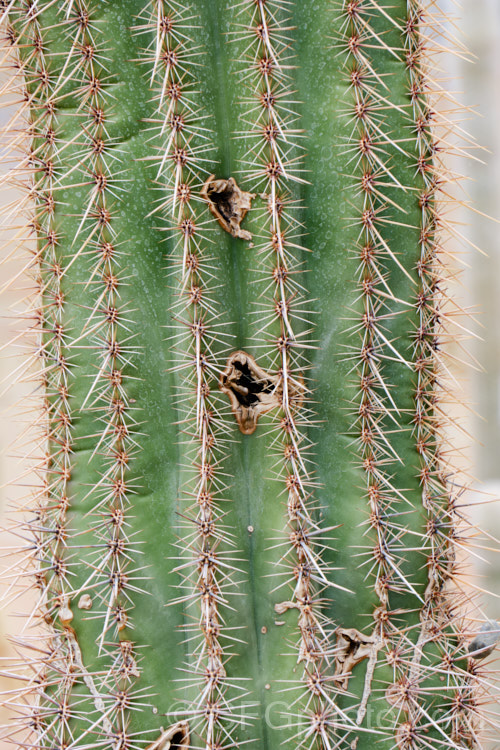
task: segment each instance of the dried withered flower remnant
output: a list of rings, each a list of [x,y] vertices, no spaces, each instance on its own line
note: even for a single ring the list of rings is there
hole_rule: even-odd
[[[252,240],[252,234],[246,230],[240,228],[240,224],[251,207],[251,203],[256,194],[242,191],[239,187],[233,177],[227,179],[215,179],[215,175],[211,175],[204,184],[201,190],[201,197],[207,201],[210,211],[218,221],[222,228],[234,237],[246,240]]]
[[[347,690],[348,686],[348,681],[354,667],[365,659],[373,657],[374,653],[380,646],[372,635],[366,635],[354,628],[339,628],[336,629],[337,641],[335,651],[335,676],[342,690]]]
[[[221,390],[229,396],[233,413],[243,434],[250,435],[255,431],[259,417],[273,409],[281,407],[283,398],[283,386],[281,374],[270,374],[258,365],[251,355],[243,351],[235,351],[228,359],[225,370],[221,373],[220,384]],[[302,383],[297,382],[288,394],[291,401],[298,406],[302,401],[304,389]]]
[[[190,737],[188,721],[181,721],[162,732],[159,738],[149,745],[145,750],[189,750]]]

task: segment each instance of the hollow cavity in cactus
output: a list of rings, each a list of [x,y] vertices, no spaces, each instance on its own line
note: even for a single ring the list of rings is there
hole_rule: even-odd
[[[471,748],[480,746],[480,690],[485,681],[477,649],[468,649],[471,627],[458,556],[468,536],[446,434],[450,376],[445,344],[464,335],[448,297],[447,204],[452,176],[446,170],[450,123],[433,70],[447,31],[434,2],[419,0],[296,1],[158,0],[8,0],[2,3],[4,53],[22,104],[5,136],[24,149],[13,173],[26,187],[29,236],[24,245],[34,289],[26,313],[36,344],[33,371],[36,385],[40,483],[17,530],[26,541],[37,604],[23,631],[28,665],[13,701],[21,715],[8,733],[20,747],[59,750],[78,748],[221,750],[233,747],[347,749]]]

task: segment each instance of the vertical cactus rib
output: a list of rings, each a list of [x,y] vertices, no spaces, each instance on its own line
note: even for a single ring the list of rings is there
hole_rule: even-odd
[[[130,533],[129,511],[137,486],[137,478],[132,479],[134,458],[137,448],[137,426],[136,408],[129,392],[137,350],[136,335],[131,328],[133,309],[122,298],[127,257],[119,236],[119,223],[115,208],[126,179],[116,162],[120,159],[119,149],[109,136],[107,125],[111,109],[107,87],[106,50],[99,36],[99,24],[94,21],[91,7],[79,1],[68,15],[72,40],[71,48],[80,58],[78,80],[72,75],[80,101],[78,111],[82,136],[74,163],[72,188],[83,188],[85,194],[71,245],[90,260],[83,289],[91,288],[89,311],[79,334],[72,343],[74,350],[90,353],[95,363],[88,379],[89,384],[80,406],[80,412],[90,415],[95,425],[95,443],[89,460],[99,460],[99,475],[83,500],[89,504],[88,519],[90,523],[87,533],[92,534],[91,554],[84,560],[88,570],[72,595],[77,606],[101,626],[97,642],[97,654],[106,654],[106,666],[102,666],[100,680],[111,694],[104,701],[103,742],[123,743],[126,737],[130,710],[145,697],[143,689],[134,695],[133,684],[139,675],[132,641],[119,635],[131,626],[132,592],[138,588],[139,568],[135,567],[140,553],[136,540]]]
[[[41,336],[48,420],[46,477],[37,518],[28,524],[41,554],[39,580],[42,591],[39,616],[54,625],[47,652],[42,655],[41,705],[31,718],[39,747],[77,747],[92,742],[94,746],[128,747],[131,712],[138,711],[148,696],[148,685],[133,689],[140,672],[131,636],[130,610],[135,594],[140,594],[137,539],[129,513],[131,495],[137,492],[138,472],[130,479],[138,442],[137,421],[134,417],[136,399],[129,394],[139,380],[132,373],[137,354],[133,319],[136,315],[126,290],[124,266],[128,259],[119,234],[121,224],[117,209],[125,184],[120,165],[122,154],[110,132],[116,131],[116,115],[111,106],[106,44],[101,35],[102,21],[93,4],[78,1],[66,15],[49,3],[35,10],[33,5],[12,13],[21,67],[26,82],[32,144],[30,154],[37,206],[33,223],[37,233],[40,259]],[[74,478],[91,466],[92,482],[75,484]],[[92,363],[80,377],[77,370],[88,355]],[[92,630],[97,638],[93,654]],[[49,28],[45,38],[40,31]]]
[[[366,536],[373,544],[363,554],[363,566],[373,581],[373,589],[378,603],[373,613],[373,629],[368,638],[367,663],[356,719],[357,725],[362,725],[374,696],[374,685],[380,682],[378,663],[380,649],[408,639],[402,634],[400,621],[391,599],[404,594],[411,608],[418,607],[421,597],[411,572],[405,569],[401,554],[407,543],[409,529],[405,518],[411,505],[406,492],[395,480],[395,467],[402,461],[396,438],[403,429],[402,410],[393,380],[411,367],[395,329],[396,321],[407,313],[397,288],[406,285],[412,291],[415,283],[407,262],[403,262],[387,236],[392,226],[411,229],[408,214],[398,193],[407,193],[402,174],[391,165],[396,152],[408,159],[406,139],[395,136],[395,120],[406,121],[406,107],[392,94],[390,77],[382,77],[377,72],[382,57],[400,59],[388,34],[380,32],[380,17],[386,12],[376,3],[344,3],[340,43],[349,55],[347,63],[348,83],[353,96],[352,129],[349,141],[350,166],[356,179],[356,196],[359,207],[358,232],[355,255],[358,260],[357,275],[359,318],[351,331],[360,337],[360,345],[350,356],[358,381],[353,428],[360,465],[364,473],[369,520],[365,524],[371,530]]]
[[[445,375],[438,339],[443,337],[444,278],[440,258],[440,166],[434,157],[440,150],[435,139],[433,121],[440,116],[429,102],[432,89],[425,63],[427,16],[421,3],[408,3],[406,19],[372,1],[345,3],[344,42],[350,55],[349,82],[354,95],[353,139],[361,200],[359,247],[360,267],[359,284],[362,307],[361,336],[358,407],[356,423],[357,443],[366,477],[370,512],[369,525],[375,538],[370,571],[376,571],[375,592],[379,600],[372,637],[375,647],[365,672],[365,687],[356,719],[361,723],[372,699],[366,681],[384,673],[372,667],[378,650],[383,647],[393,673],[384,697],[397,713],[396,723],[390,731],[398,748],[418,748],[424,736],[431,737],[436,746],[460,747],[464,737],[448,728],[451,714],[438,721],[434,716],[442,672],[449,674],[439,699],[452,709],[461,703],[453,692],[464,681],[463,647],[458,639],[457,592],[443,592],[444,583],[456,576],[454,545],[458,525],[452,509],[456,491],[448,478],[439,441],[442,379]],[[414,488],[402,489],[397,466],[408,454],[405,439],[395,437],[402,432],[412,435],[415,453],[419,456],[420,493],[427,516],[425,528],[412,509],[419,495]],[[408,76],[407,103],[392,103],[399,92],[374,73],[383,54],[405,62]],[[412,419],[408,421],[408,399],[394,389],[402,367],[414,371],[414,408]],[[387,238],[391,226],[401,228],[410,247],[420,247],[420,256],[403,260],[404,244],[396,254]],[[399,552],[413,546],[408,539],[420,539],[414,570],[425,565],[427,582],[414,575]],[[417,181],[410,187],[407,176],[389,166],[396,150],[405,157],[406,169],[417,173]],[[408,316],[408,295],[414,298],[419,324],[413,324]],[[393,603],[405,595],[407,618]],[[379,30],[381,17],[390,19],[390,26],[382,36]],[[399,116],[406,135],[397,138],[395,121]],[[391,31],[403,44],[389,44]]]
[[[453,575],[455,553],[452,539],[442,532],[442,528],[452,529],[456,523],[448,508],[452,490],[447,480],[439,439],[436,434],[437,411],[442,397],[439,390],[443,375],[439,360],[434,354],[438,349],[443,332],[439,314],[444,292],[439,256],[441,242],[439,232],[439,166],[435,161],[432,169],[432,154],[439,150],[436,138],[429,127],[433,114],[430,99],[430,82],[423,66],[422,53],[424,44],[421,31],[427,20],[421,3],[409,3],[404,33],[412,115],[417,141],[417,168],[424,184],[418,198],[421,210],[420,237],[421,254],[417,264],[419,282],[416,304],[418,319],[413,350],[416,376],[414,426],[416,448],[419,455],[423,505],[428,515],[425,543],[429,550],[428,562],[428,582],[420,615],[421,628],[409,669],[400,679],[400,684],[404,684],[413,699],[404,706],[407,715],[395,733],[416,734],[426,718],[418,694],[425,696],[426,679],[436,668],[427,657],[428,646],[441,630],[443,634],[439,641],[445,669],[448,673],[448,692],[457,682],[454,654],[455,649],[446,627],[453,623],[453,601],[449,594],[443,593],[444,581]],[[456,742],[461,740],[454,731],[451,739]],[[444,700],[449,703],[451,696],[444,693]]]
[[[300,141],[302,134],[296,123],[299,118],[290,74],[293,69],[292,30],[286,1],[258,1],[240,3],[233,33],[245,52],[238,78],[249,93],[242,106],[245,130],[236,135],[248,140],[248,151],[240,171],[249,187],[265,201],[265,208],[253,222],[257,228],[254,251],[260,260],[261,292],[254,311],[261,325],[254,335],[254,347],[278,375],[276,391],[279,396],[277,423],[271,434],[273,451],[276,455],[276,474],[286,498],[287,528],[278,565],[286,577],[278,588],[290,587],[289,600],[276,605],[278,615],[291,608],[297,611],[297,659],[301,672],[294,676],[293,689],[303,696],[293,702],[293,712],[301,708],[294,741],[302,748],[318,742],[326,748],[334,746],[332,734],[337,726],[353,723],[334,703],[335,687],[331,667],[331,622],[321,611],[322,594],[331,585],[329,567],[322,561],[322,551],[331,528],[322,527],[317,518],[319,510],[313,496],[315,484],[310,454],[311,444],[305,430],[311,419],[305,375],[310,334],[307,294],[302,279],[300,254],[307,251],[298,243],[302,232],[296,186],[304,183]]]
[[[430,14],[423,3],[412,0],[409,4],[404,33],[406,60],[409,78],[409,93],[417,145],[417,168],[423,183],[418,196],[421,211],[420,242],[421,253],[417,265],[419,283],[416,300],[417,323],[414,335],[413,356],[416,376],[414,426],[414,436],[420,465],[419,470],[423,506],[427,516],[425,540],[428,551],[427,563],[428,579],[420,615],[421,627],[407,679],[411,688],[417,687],[424,694],[435,690],[429,683],[436,672],[446,673],[446,688],[442,694],[452,742],[460,746],[474,746],[477,729],[477,712],[473,697],[474,667],[470,660],[465,661],[462,615],[465,611],[465,600],[458,583],[460,574],[460,547],[466,543],[466,527],[457,513],[457,502],[464,490],[456,476],[445,443],[445,404],[457,396],[450,390],[445,344],[452,338],[460,342],[468,333],[457,319],[461,312],[447,294],[449,263],[446,258],[446,234],[449,230],[446,214],[450,178],[445,158],[451,147],[433,123],[441,124],[441,130],[449,131],[450,125],[442,120],[435,103],[446,94],[433,79],[427,62],[435,39],[444,40],[443,20],[436,13]],[[407,715],[407,731],[415,731],[422,718],[416,710]],[[434,665],[426,654],[431,643],[438,643],[441,661]],[[448,741],[443,732],[440,742],[447,747]]]
[[[38,742],[45,737],[61,743],[66,742],[74,681],[71,636],[66,636],[70,631],[71,561],[67,549],[67,513],[71,492],[69,488],[73,463],[74,437],[72,427],[69,342],[71,335],[65,312],[66,302],[62,284],[66,263],[59,250],[59,236],[55,216],[58,201],[57,186],[58,179],[57,148],[58,128],[54,113],[54,103],[59,94],[57,84],[49,74],[50,56],[46,51],[43,34],[36,16],[25,20],[21,15],[15,19],[12,27],[18,45],[28,49],[26,69],[21,64],[28,89],[34,91],[32,98],[29,94],[31,148],[29,154],[32,171],[35,208],[32,223],[38,237],[39,272],[37,282],[39,287],[37,316],[42,336],[39,352],[42,364],[41,375],[45,392],[46,432],[44,442],[47,449],[42,490],[38,495],[38,505],[34,517],[28,521],[27,530],[32,534],[38,565],[36,577],[39,590],[39,599],[36,609],[37,614],[53,621],[57,618],[64,632],[49,636],[37,674],[40,684],[40,698],[35,703],[29,716]],[[54,719],[60,712],[62,719],[56,726]],[[43,695],[50,696],[49,704],[44,705]],[[57,663],[52,654],[58,650]]]
[[[13,641],[15,648],[29,641],[29,628],[49,598],[45,572],[51,580],[51,568],[47,561],[53,560],[63,541],[62,536],[57,539],[54,523],[46,522],[52,534],[44,535],[47,515],[52,511],[59,523],[64,517],[64,508],[56,507],[47,510],[46,489],[49,483],[48,464],[43,450],[50,431],[47,415],[48,400],[40,388],[40,382],[47,383],[50,376],[57,381],[53,366],[44,365],[45,347],[39,336],[41,321],[48,312],[42,308],[41,291],[44,284],[40,268],[41,252],[33,247],[32,238],[36,230],[36,222],[20,226],[18,211],[27,212],[32,218],[37,192],[31,179],[32,157],[28,148],[30,121],[29,106],[25,92],[22,67],[17,57],[18,29],[4,20],[2,40],[2,63],[9,68],[12,80],[8,87],[2,87],[2,98],[10,94],[8,104],[12,104],[12,93],[19,105],[5,129],[2,156],[3,160],[14,161],[10,174],[1,180],[15,189],[15,199],[3,206],[2,213],[7,222],[12,222],[17,255],[27,259],[21,272],[3,286],[3,291],[23,277],[22,296],[21,330],[13,340],[26,351],[25,361],[8,375],[8,381],[35,382],[35,392],[29,402],[23,405],[23,420],[28,417],[30,424],[23,430],[16,446],[23,456],[30,436],[36,444],[31,466],[38,479],[34,489],[29,482],[31,471],[24,471],[19,480],[28,491],[14,507],[12,514],[12,533],[19,546],[17,559],[11,560],[3,575],[3,599],[11,606],[19,606],[20,588],[31,592],[35,603],[34,609],[22,624],[19,634]],[[37,643],[29,642],[30,649],[11,664],[9,674],[18,674],[21,680],[4,696],[4,703],[14,714],[10,730],[13,740],[24,739],[26,725],[30,722],[37,723],[40,718],[40,709],[34,692],[39,685],[42,692],[47,680],[46,658],[51,648],[39,638]],[[54,418],[53,426],[64,439],[67,435],[63,428],[58,429]],[[40,203],[38,213],[41,222],[46,218]],[[49,347],[55,344],[54,335],[47,337]],[[35,411],[35,416],[30,412],[29,403]],[[9,252],[7,261],[14,255]]]
[[[48,637],[46,648],[40,647],[40,663],[35,669],[33,660],[30,666],[35,670],[34,680],[39,683],[38,698],[28,710],[24,723],[32,727],[39,742],[45,737],[64,744],[69,733],[68,723],[70,716],[79,714],[78,705],[71,696],[81,664],[76,643],[70,625],[72,614],[70,607],[71,585],[71,560],[67,552],[67,512],[69,503],[74,444],[70,403],[70,355],[69,350],[70,328],[67,324],[63,283],[66,263],[58,248],[60,237],[55,219],[58,204],[57,123],[54,113],[54,103],[61,94],[57,82],[49,73],[50,55],[46,53],[44,39],[36,16],[25,17],[20,13],[9,29],[10,41],[25,50],[30,64],[27,69],[20,63],[28,90],[26,98],[30,113],[29,134],[32,140],[27,160],[32,167],[33,183],[29,190],[35,206],[31,226],[37,233],[39,246],[35,255],[39,264],[36,279],[38,291],[34,315],[43,335],[37,353],[42,363],[41,376],[45,392],[44,411],[47,429],[39,446],[47,450],[47,457],[42,467],[43,487],[36,497],[37,502],[33,518],[29,518],[24,530],[33,537],[32,547],[37,565],[36,580],[39,591],[39,600],[24,630],[40,618],[53,622],[58,618],[62,631],[54,632]],[[83,678],[95,688],[91,676],[87,674]],[[31,91],[37,96],[31,99]]]
[[[211,221],[206,219],[206,209],[200,195],[208,174],[205,164],[209,159],[213,135],[208,128],[199,99],[199,84],[195,76],[197,61],[202,52],[192,39],[196,18],[179,4],[155,0],[144,9],[138,31],[151,31],[152,42],[144,57],[154,94],[155,113],[152,128],[159,152],[151,161],[162,194],[156,211],[164,217],[172,248],[169,258],[170,280],[175,297],[171,312],[174,321],[172,327],[173,370],[178,374],[177,407],[181,431],[179,464],[182,468],[180,538],[176,545],[181,562],[173,568],[183,578],[179,588],[185,592],[170,604],[185,604],[187,660],[178,679],[186,689],[186,706],[182,715],[189,720],[190,736],[206,750],[232,746],[238,725],[245,722],[245,708],[241,703],[241,694],[246,692],[241,679],[227,674],[227,663],[238,639],[226,624],[226,609],[232,609],[236,584],[233,534],[224,524],[227,483],[223,465],[227,430],[220,412],[218,348],[227,338],[217,312],[217,300],[212,296],[214,276],[209,250]]]
[[[398,190],[407,192],[400,176],[391,168],[390,162],[395,150],[407,154],[384,120],[385,110],[391,111],[390,84],[375,73],[378,55],[398,56],[377,30],[377,20],[383,12],[375,3],[345,3],[345,42],[351,57],[349,68],[349,83],[354,96],[353,121],[353,147],[358,183],[357,191],[361,199],[357,255],[359,259],[358,278],[361,319],[354,329],[360,333],[360,348],[352,358],[358,361],[359,385],[356,420],[354,426],[361,464],[366,477],[366,490],[370,514],[369,523],[374,532],[374,548],[368,553],[370,572],[374,577],[374,591],[379,601],[374,626],[374,639],[378,647],[387,639],[390,590],[406,592],[419,599],[415,586],[401,568],[398,551],[408,531],[401,519],[392,517],[391,508],[399,503],[409,504],[405,491],[398,488],[393,479],[394,466],[400,459],[392,434],[402,429],[398,419],[402,408],[398,406],[390,366],[408,368],[409,364],[391,330],[397,317],[406,310],[393,311],[399,299],[391,284],[391,278],[399,268],[414,289],[414,279],[402,264],[386,239],[386,227],[391,224],[398,225],[407,220],[405,210],[392,195]],[[397,113],[406,116],[402,105],[396,105]]]

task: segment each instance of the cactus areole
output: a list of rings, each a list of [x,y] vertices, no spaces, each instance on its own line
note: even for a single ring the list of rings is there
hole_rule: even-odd
[[[441,114],[438,52],[446,46],[446,24],[432,0],[185,0],[6,0],[2,6],[4,56],[21,106],[5,136],[16,150],[29,219],[18,251],[28,253],[33,293],[28,303],[30,333],[36,336],[34,365],[40,479],[20,527],[30,553],[22,559],[39,600],[20,638],[28,660],[9,733],[18,747],[39,749],[260,750],[401,750],[480,747],[482,663],[473,654],[490,652],[496,641],[472,649],[458,558],[467,533],[445,431],[451,379],[444,343],[462,335],[447,295],[449,229],[442,204],[448,199],[448,114]]]

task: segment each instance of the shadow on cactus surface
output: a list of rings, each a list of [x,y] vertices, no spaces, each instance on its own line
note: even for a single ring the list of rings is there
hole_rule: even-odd
[[[482,625],[465,580],[466,545],[475,535],[465,516],[462,484],[448,439],[453,382],[451,341],[460,343],[468,333],[458,306],[446,293],[457,268],[447,243],[461,232],[451,221],[455,175],[448,168],[459,127],[450,95],[440,89],[440,54],[465,54],[432,0],[310,0],[191,0],[2,0],[3,60],[11,76],[6,98],[21,102],[4,135],[5,158],[12,163],[11,181],[24,186],[24,199],[5,213],[20,229],[16,251],[27,256],[22,286],[30,288],[21,321],[33,355],[19,375],[34,382],[37,484],[12,518],[23,551],[19,569],[5,573],[15,600],[19,581],[36,593],[36,609],[20,624],[19,688],[4,698],[16,717],[5,733],[17,747],[59,750],[94,748],[167,750],[286,749],[331,750],[475,748],[497,731],[488,713],[488,658],[497,640],[495,621]]]

